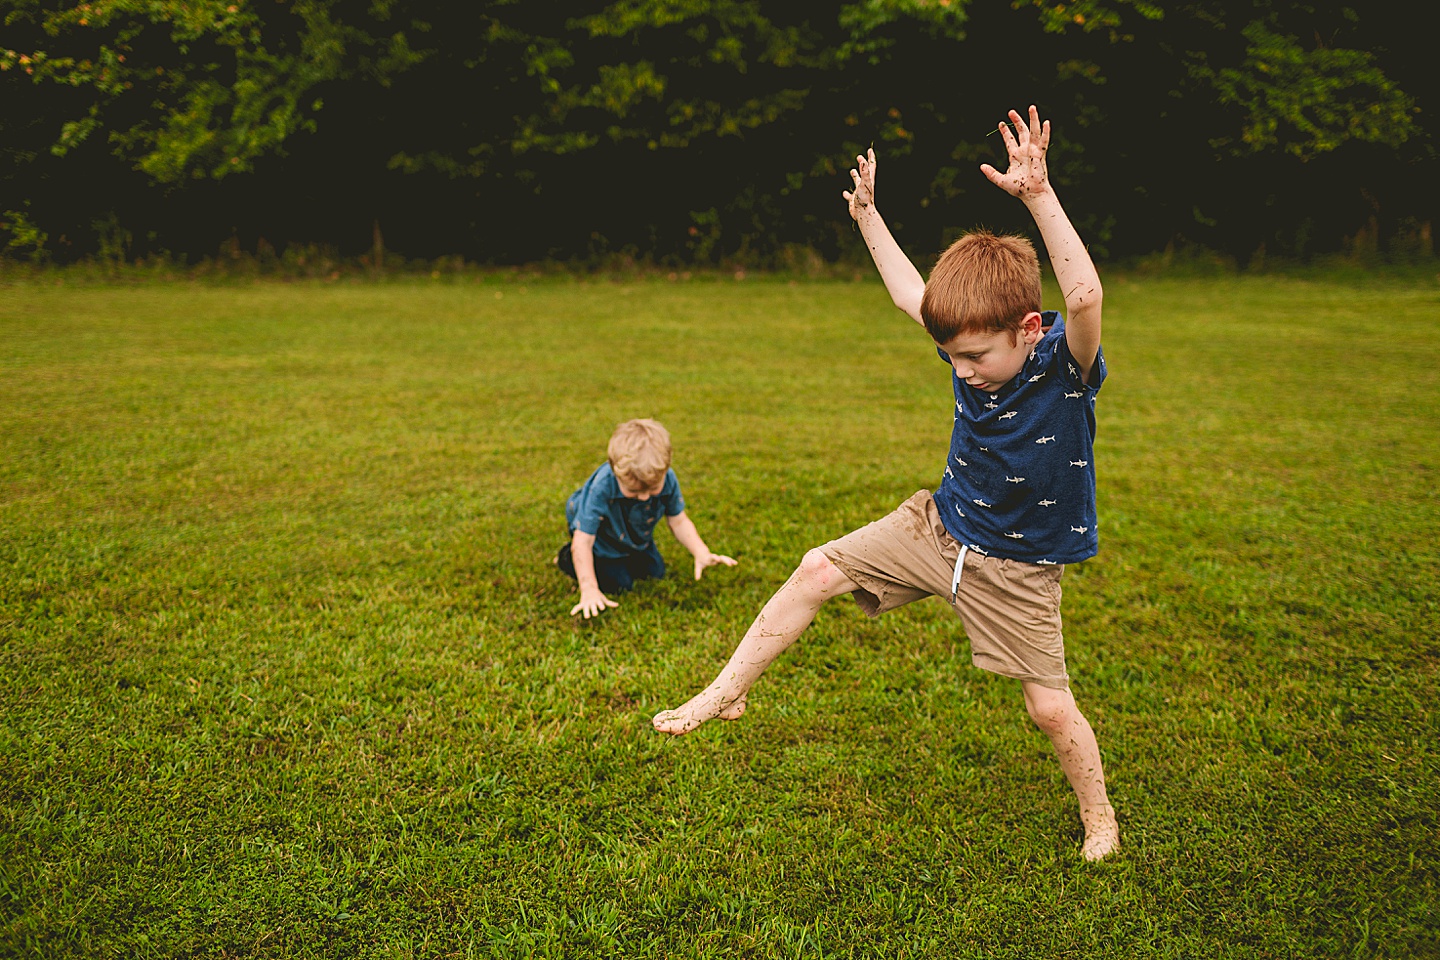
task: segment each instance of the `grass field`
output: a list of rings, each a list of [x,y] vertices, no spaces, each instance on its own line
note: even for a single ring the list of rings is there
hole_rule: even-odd
[[[848,598],[835,601],[754,690],[746,718],[671,741],[651,733],[648,717],[697,691],[806,549],[868,521],[937,479],[951,423],[948,370],[876,283],[693,280],[102,287],[11,285],[0,293],[0,956],[949,957],[1440,957],[1440,356],[1437,279],[1107,278],[1105,343],[1112,374],[1098,404],[1101,555],[1065,573],[1067,651],[1077,696],[1099,736],[1126,844],[1115,862],[1083,864],[1076,804],[1014,684],[973,669],[959,623],[935,600],[867,621]],[[630,416],[657,416],[670,427],[690,512],[711,547],[741,562],[690,582],[684,549],[658,535],[674,575],[589,623],[567,617],[575,591],[549,564],[564,535],[562,501],[602,459],[611,427]]]

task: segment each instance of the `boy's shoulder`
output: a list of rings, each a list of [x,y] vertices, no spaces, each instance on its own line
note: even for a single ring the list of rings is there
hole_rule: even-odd
[[[619,485],[608,460],[597,467],[582,485],[582,489],[593,495],[619,496]]]
[[[1032,378],[1038,375],[1050,376],[1063,381],[1070,372],[1064,365],[1068,361],[1073,368],[1073,360],[1069,357],[1066,343],[1064,318],[1055,311],[1048,311],[1043,315],[1049,323],[1040,339],[1036,344],[1022,372]]]
[[[1037,397],[1047,400],[1057,400],[1063,397],[1073,398],[1075,389],[1088,396],[1094,394],[1103,383],[1106,370],[1103,352],[1097,351],[1096,369],[1092,376],[1094,383],[1088,383],[1082,378],[1080,366],[1071,353],[1065,331],[1065,318],[1057,311],[1043,311],[1042,316],[1043,336],[1034,348],[1023,372],[1031,381],[1044,377],[1051,377],[1068,392],[1041,391]]]

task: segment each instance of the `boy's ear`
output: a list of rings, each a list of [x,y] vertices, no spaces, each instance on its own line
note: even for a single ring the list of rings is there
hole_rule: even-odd
[[[1023,340],[1028,344],[1032,345],[1039,342],[1043,335],[1041,312],[1036,311],[1030,311],[1022,319],[1020,328]]]

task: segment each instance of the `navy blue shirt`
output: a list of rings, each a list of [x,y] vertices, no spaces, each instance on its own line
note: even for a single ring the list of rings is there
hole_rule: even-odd
[[[662,491],[644,502],[623,494],[608,462],[596,469],[579,490],[570,496],[566,505],[566,519],[571,532],[578,530],[596,537],[593,552],[595,556],[615,559],[647,551],[653,545],[653,529],[661,516],[675,516],[684,511],[685,505],[674,470],[667,470]]]
[[[1087,559],[1098,552],[1093,441],[1096,428],[1094,401],[1107,371],[1102,353],[1098,353],[1092,373],[1093,386],[1081,380],[1080,370],[1066,343],[1063,318],[1053,311],[1042,313],[1042,325],[1053,325],[1032,350],[1020,374],[993,394],[975,389],[951,372],[956,405],[949,459],[934,498],[944,525],[956,540],[986,555],[1040,564],[1063,564]]]

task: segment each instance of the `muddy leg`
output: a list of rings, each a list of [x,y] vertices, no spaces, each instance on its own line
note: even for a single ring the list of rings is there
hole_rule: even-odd
[[[1028,712],[1034,721],[1049,737],[1065,774],[1079,801],[1081,818],[1086,834],[1081,854],[1088,860],[1100,860],[1119,849],[1119,832],[1114,810],[1108,800],[1102,763],[1094,733],[1068,690],[1056,690],[1027,682],[1022,684]]]
[[[811,549],[789,579],[770,599],[747,631],[728,662],[709,686],[681,706],[657,714],[652,721],[656,731],[678,735],[687,733],[710,719],[737,720],[746,710],[746,697],[751,686],[777,657],[792,644],[814,617],[820,606],[831,597],[854,590],[856,586],[817,549]]]

